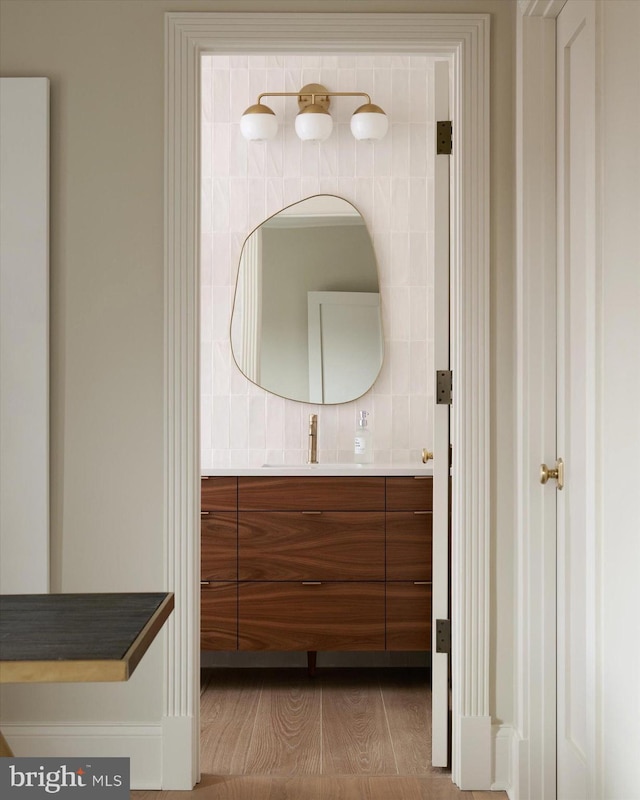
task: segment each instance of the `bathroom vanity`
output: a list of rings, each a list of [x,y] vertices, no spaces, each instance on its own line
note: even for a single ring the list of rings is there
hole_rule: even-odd
[[[328,467],[236,470],[234,474],[216,469],[202,476],[201,515],[201,650],[355,651],[425,651],[431,649],[432,469],[404,469],[374,466],[333,468]]]

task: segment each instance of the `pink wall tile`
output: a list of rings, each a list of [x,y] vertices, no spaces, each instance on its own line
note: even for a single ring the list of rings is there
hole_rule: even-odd
[[[422,447],[431,446],[433,387],[433,345],[429,328],[433,278],[432,190],[434,126],[430,110],[433,82],[433,62],[422,56],[373,54],[297,55],[281,54],[205,57],[202,71],[203,147],[202,216],[201,381],[201,457],[203,466],[240,466],[266,463],[305,463],[307,456],[308,414],[318,412],[320,460],[329,463],[351,460],[357,409],[370,410],[376,461],[418,460]],[[352,403],[322,407],[289,401],[263,391],[242,376],[230,354],[229,329],[239,257],[245,237],[257,225],[284,206],[319,192],[341,195],[358,206],[373,237],[380,275],[386,359],[374,388]],[[239,115],[265,91],[296,91],[307,82],[319,82],[336,91],[364,91],[389,114],[390,132],[380,143],[355,142],[349,131],[350,115],[361,102],[360,98],[332,98],[333,136],[323,144],[300,142],[292,128],[298,105],[294,98],[269,98],[264,100],[279,116],[280,128],[273,142],[248,144],[239,133]]]

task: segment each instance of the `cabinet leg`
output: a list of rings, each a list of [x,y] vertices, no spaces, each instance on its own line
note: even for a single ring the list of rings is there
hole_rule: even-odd
[[[307,651],[307,661],[308,677],[315,677],[316,667],[316,663],[317,651]]]

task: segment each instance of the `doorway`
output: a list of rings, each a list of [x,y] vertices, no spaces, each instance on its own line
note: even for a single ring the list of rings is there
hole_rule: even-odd
[[[452,355],[460,399],[453,410],[454,439],[453,524],[458,530],[453,552],[452,612],[459,622],[454,633],[453,688],[454,706],[453,777],[466,788],[489,788],[491,781],[491,720],[488,706],[489,650],[487,557],[489,536],[488,351],[489,206],[488,201],[488,73],[489,15],[249,14],[167,14],[167,84],[166,369],[166,532],[169,585],[178,592],[178,607],[169,632],[167,650],[167,692],[164,722],[166,787],[184,788],[198,776],[196,688],[199,679],[197,551],[199,462],[197,441],[199,352],[198,341],[198,183],[199,179],[198,88],[199,61],[203,52],[242,52],[254,47],[290,52],[310,47],[325,52],[340,50],[366,52],[393,48],[393,52],[450,55],[452,63],[454,116],[460,121],[453,138],[459,154],[451,181],[454,193],[452,265],[456,324],[465,332],[460,350]],[[470,604],[479,612],[465,616],[462,610]],[[467,522],[473,518],[473,543]]]
[[[440,110],[447,119],[449,90],[448,62],[425,54],[328,53],[203,54],[201,64],[201,394],[201,463],[204,470],[234,466],[260,467],[264,463],[305,462],[307,413],[318,413],[320,463],[349,461],[355,420],[354,403],[304,405],[255,386],[266,381],[243,376],[235,365],[229,345],[229,326],[245,239],[266,220],[292,211],[300,202],[340,197],[361,214],[373,244],[384,314],[385,366],[372,391],[359,398],[355,407],[371,410],[376,451],[388,454],[385,463],[408,461],[420,463],[420,444],[432,450],[435,406],[433,351],[436,259],[440,258],[440,309],[448,307],[449,219],[440,212],[435,236],[435,181],[448,193],[448,157],[435,155],[435,94],[438,80]],[[304,774],[331,774],[331,740],[320,734],[333,727],[344,732],[341,747],[354,742],[356,753],[346,760],[346,774],[396,774],[399,739],[390,716],[413,681],[422,723],[413,720],[409,748],[423,751],[418,769],[431,765],[431,694],[424,678],[428,654],[372,654],[368,662],[363,654],[320,654],[318,679],[308,682],[303,668],[287,670],[288,684],[268,670],[272,654],[204,652],[201,665],[252,664],[263,666],[264,674],[242,668],[228,685],[228,698],[216,685],[216,675],[224,681],[224,668],[206,672],[202,711],[203,725],[223,725],[215,750],[235,751],[234,732],[221,717],[211,721],[209,709],[234,708],[234,696],[242,697],[251,730],[249,752],[235,768],[250,774],[257,768]],[[296,91],[310,80],[325,83],[332,92],[365,91],[389,114],[391,130],[382,142],[355,142],[347,126],[354,104],[331,102],[334,132],[325,143],[302,143],[293,133],[295,98],[269,100],[281,122],[278,137],[267,143],[244,142],[238,131],[239,117],[259,92]],[[264,749],[265,716],[297,733],[270,742],[269,753],[254,753],[256,741]],[[421,664],[422,682],[410,677],[405,667],[390,684],[371,665]],[[298,249],[287,257],[279,246],[280,260],[295,265],[295,277],[302,273],[301,256],[315,266],[316,254]],[[447,766],[447,729],[441,728],[433,756],[438,766]],[[361,765],[362,728],[382,758]],[[448,700],[448,666],[446,654],[440,654],[437,665],[444,702]],[[362,689],[348,688],[345,673],[326,668],[326,663],[349,665]],[[203,744],[202,767],[206,773],[225,767]],[[441,616],[448,619],[448,584],[445,576],[439,589]],[[442,523],[445,542],[439,549],[438,568],[447,576],[446,518]],[[448,317],[439,318],[446,357],[438,366],[448,368]],[[295,708],[301,702],[311,717],[298,732]],[[301,248],[321,223],[317,219],[313,230],[295,226],[295,231],[305,230]],[[440,726],[447,726],[448,708],[440,700]],[[448,413],[444,442],[438,442],[448,462]],[[278,304],[289,287],[279,277]],[[281,353],[289,375],[297,362]],[[264,270],[260,282],[267,297],[268,270]],[[333,258],[346,259],[332,242]],[[434,174],[437,157],[447,168]],[[334,264],[319,265],[325,278]],[[296,664],[294,653],[279,662]],[[353,703],[353,716],[339,711]],[[442,506],[448,509],[447,487]],[[296,661],[302,667],[304,652]]]

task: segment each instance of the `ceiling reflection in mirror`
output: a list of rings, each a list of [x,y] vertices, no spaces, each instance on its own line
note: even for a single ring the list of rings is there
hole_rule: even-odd
[[[350,202],[332,195],[316,195],[289,206],[265,221],[248,236],[241,252],[231,324],[231,341],[233,356],[239,368],[247,378],[267,391],[289,399],[316,404],[346,403],[358,398],[371,388],[381,369],[384,350],[378,272],[371,238],[361,215]]]

